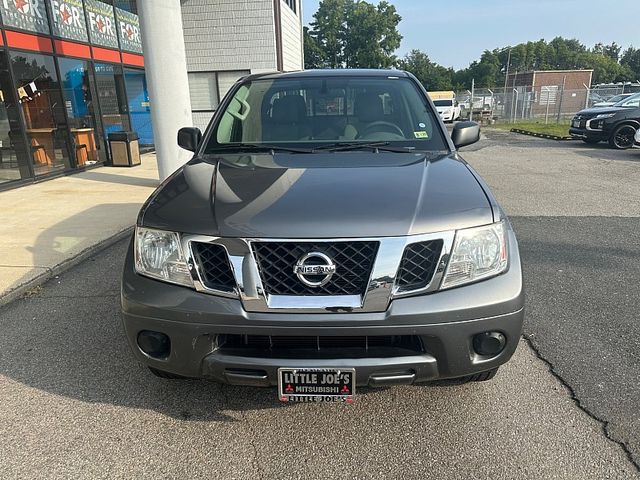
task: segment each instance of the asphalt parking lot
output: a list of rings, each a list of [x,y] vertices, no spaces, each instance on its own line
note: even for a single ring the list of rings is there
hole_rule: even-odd
[[[519,238],[525,271],[528,303],[525,336],[513,360],[490,382],[460,386],[400,387],[360,392],[354,405],[285,405],[278,402],[274,390],[223,386],[203,381],[168,381],[155,378],[135,362],[127,347],[119,319],[119,275],[127,242],[117,244],[0,310],[0,478],[135,478],[148,475],[166,478],[351,478],[518,479],[640,479],[640,329],[637,312],[640,286],[640,150],[620,152],[574,142],[560,143],[489,130],[483,140],[462,154],[483,175],[513,220]]]

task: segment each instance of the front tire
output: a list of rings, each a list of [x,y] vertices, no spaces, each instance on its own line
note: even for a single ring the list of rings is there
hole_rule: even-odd
[[[613,132],[609,140],[610,147],[620,150],[625,150],[633,147],[635,142],[634,137],[637,129],[630,125],[627,124],[618,126]]]

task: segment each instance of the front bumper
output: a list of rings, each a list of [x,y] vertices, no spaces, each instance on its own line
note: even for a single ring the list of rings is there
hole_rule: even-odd
[[[569,130],[570,135],[574,138],[581,139],[597,140],[602,141],[607,141],[609,137],[609,132],[602,130],[591,130],[579,128],[571,127]]]
[[[373,386],[394,383],[409,383],[459,377],[492,369],[508,361],[515,351],[520,339],[524,315],[524,298],[521,267],[515,238],[511,232],[511,257],[509,270],[500,276],[474,284],[426,295],[393,300],[386,312],[372,313],[321,313],[317,314],[255,313],[245,311],[239,300],[214,296],[140,276],[134,272],[131,247],[126,259],[122,287],[123,323],[128,340],[136,357],[148,366],[188,377],[204,377],[224,383],[261,386],[277,385],[277,368],[282,367],[356,367],[356,384]],[[231,355],[218,348],[217,336],[227,334],[271,336],[345,336],[408,335],[419,336],[425,350],[417,355],[374,358],[282,358]],[[143,353],[137,343],[138,333],[143,330],[162,332],[171,338],[171,352],[165,360],[154,359]],[[506,346],[502,352],[492,358],[479,355],[473,350],[473,336],[488,331],[498,331],[506,336]]]

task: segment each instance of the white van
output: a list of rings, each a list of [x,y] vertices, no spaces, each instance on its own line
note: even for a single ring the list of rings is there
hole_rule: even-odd
[[[454,98],[449,98],[447,99],[437,99],[433,100],[438,113],[444,122],[452,122],[459,119],[461,113],[461,109],[456,99]]]

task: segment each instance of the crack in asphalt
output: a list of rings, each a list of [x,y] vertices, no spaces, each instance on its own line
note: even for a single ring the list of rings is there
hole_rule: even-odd
[[[551,374],[567,389],[570,397],[579,409],[586,413],[589,417],[596,421],[601,425],[604,436],[609,440],[615,443],[621,447],[630,463],[640,472],[640,464],[635,459],[633,454],[626,443],[611,436],[609,429],[610,422],[599,417],[582,404],[575,391],[569,383],[565,381],[561,374],[557,371],[553,363],[545,358],[538,349],[538,347],[532,339],[532,335],[525,335],[522,336],[537,357],[546,364]]]

